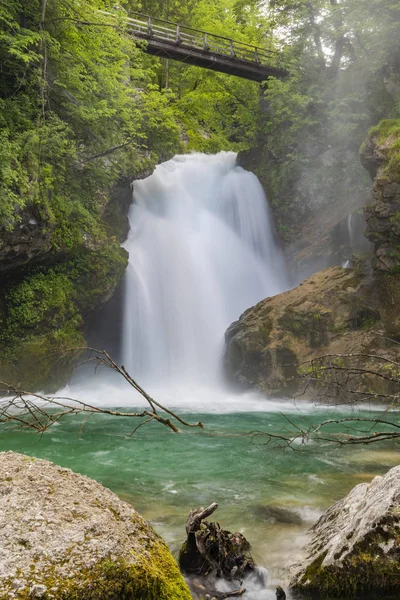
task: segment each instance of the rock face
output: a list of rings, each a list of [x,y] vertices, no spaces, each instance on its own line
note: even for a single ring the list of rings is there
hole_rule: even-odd
[[[374,179],[373,199],[364,209],[367,225],[366,236],[373,245],[373,250],[362,242],[364,223],[361,216],[355,213],[339,220],[337,212],[348,210],[339,202],[334,202],[322,219],[321,215],[303,220],[303,241],[291,249],[290,263],[300,269],[302,275],[347,257],[354,269],[329,268],[314,274],[297,287],[274,298],[267,298],[243,314],[226,332],[225,366],[229,379],[245,387],[255,387],[266,393],[289,395],[304,390],[304,380],[301,376],[301,365],[322,355],[353,354],[381,355],[382,361],[366,357],[363,364],[351,363],[354,368],[368,366],[381,373],[374,379],[364,378],[357,390],[380,395],[397,393],[389,385],[383,390],[384,375],[383,362],[387,360],[399,361],[400,323],[398,308],[400,301],[400,283],[398,275],[400,268],[400,120],[387,120],[372,129],[361,150],[361,162]],[[373,269],[367,266],[371,255]],[[351,361],[345,361],[344,368],[350,367]],[[314,386],[308,386],[307,391],[312,394]],[[359,252],[364,253],[364,258],[356,257]]]
[[[375,266],[378,271],[391,272],[400,268],[400,120],[385,120],[371,130],[368,137],[361,150],[361,160],[363,164],[374,178],[373,195],[373,201],[364,208],[367,223],[366,237],[374,244]]]
[[[190,600],[191,596],[173,558],[165,544],[132,507],[95,481],[43,460],[39,460],[11,452],[0,454],[0,600],[14,598],[22,600],[33,598],[65,600],[135,600]]]
[[[226,332],[225,369],[229,379],[243,388],[256,388],[266,394],[275,394],[286,396],[305,392],[306,370],[311,366],[309,361],[325,355],[354,355],[360,357],[360,363],[351,358],[344,359],[341,366],[370,367],[375,371],[384,370],[384,362],[373,357],[369,358],[362,355],[381,355],[385,359],[398,361],[400,349],[396,341],[400,336],[400,319],[397,306],[400,300],[400,286],[397,277],[374,277],[365,264],[356,269],[329,268],[314,274],[297,287],[272,298],[267,298],[245,312]],[[352,380],[357,389],[377,393],[395,393],[385,378],[365,379],[361,376]],[[307,385],[307,396],[320,396],[324,389],[321,380]],[[352,400],[357,399],[353,393]]]
[[[292,588],[306,595],[316,594],[320,597],[344,597],[348,599],[360,597],[400,598],[400,467],[394,467],[383,477],[377,477],[369,484],[359,484],[342,500],[330,507],[309,532],[310,539],[304,550],[304,559],[301,564],[295,566],[291,584]]]
[[[22,212],[21,221],[12,231],[1,231],[0,248],[0,273],[19,268],[26,263],[33,262],[43,259],[52,249],[51,237],[53,232],[54,226],[47,220],[44,221],[41,216],[37,215],[32,207]]]
[[[245,312],[226,332],[225,368],[230,379],[246,387],[255,387],[266,393],[293,394],[304,384],[298,376],[298,366],[303,362],[327,353],[360,352],[362,348],[372,344],[375,337],[373,327],[380,318],[367,291],[363,292],[362,275],[355,270],[332,267],[314,275],[292,290],[271,298],[267,298]]]
[[[343,213],[340,218],[338,214],[334,215],[325,214],[326,220],[319,215],[315,215],[309,218],[304,226],[301,240],[289,246],[286,250],[287,262],[289,269],[292,273],[292,277],[295,282],[299,282],[317,271],[336,265],[352,264],[354,256],[367,255],[372,254],[372,246],[365,236],[366,224],[365,215],[360,212]]]

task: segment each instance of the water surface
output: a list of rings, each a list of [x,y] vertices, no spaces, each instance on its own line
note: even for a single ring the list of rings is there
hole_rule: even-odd
[[[175,554],[184,538],[185,522],[189,508],[207,505],[216,500],[220,506],[215,517],[225,529],[241,531],[251,542],[255,561],[268,569],[270,589],[261,596],[244,596],[249,599],[270,598],[274,584],[287,585],[287,566],[296,560],[306,530],[332,502],[342,497],[356,484],[371,480],[375,475],[384,473],[398,462],[397,448],[392,445],[340,448],[324,442],[313,443],[286,450],[279,449],[265,438],[247,434],[255,430],[277,433],[287,433],[294,430],[287,420],[303,427],[340,413],[332,409],[316,408],[306,405],[282,404],[283,413],[277,411],[278,402],[265,404],[267,410],[254,412],[212,413],[184,413],[185,420],[205,422],[206,430],[184,429],[178,435],[155,423],[141,428],[130,437],[136,422],[116,417],[96,416],[89,419],[82,428],[82,417],[69,418],[41,436],[29,432],[5,431],[0,437],[0,449],[17,451],[47,459],[97,480],[134,506],[166,540]],[[356,412],[371,417],[375,412]]]

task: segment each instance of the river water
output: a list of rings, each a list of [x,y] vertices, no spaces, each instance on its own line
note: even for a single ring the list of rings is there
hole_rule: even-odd
[[[275,238],[265,195],[256,177],[235,165],[235,154],[227,152],[214,156],[198,155],[180,156],[158,167],[152,177],[135,183],[135,200],[130,213],[131,230],[125,246],[131,256],[125,282],[122,355],[124,365],[145,389],[161,402],[191,421],[203,421],[206,429],[183,429],[178,435],[154,422],[129,435],[137,424],[128,419],[96,416],[84,423],[77,417],[64,420],[40,437],[27,433],[11,431],[0,436],[0,449],[10,449],[48,459],[98,480],[128,501],[157,529],[176,554],[183,539],[188,509],[219,502],[217,519],[225,529],[240,530],[252,544],[254,559],[269,571],[268,589],[262,592],[249,591],[244,600],[265,600],[274,598],[274,584],[287,585],[287,566],[296,560],[305,532],[327,506],[347,493],[357,483],[368,481],[397,463],[397,456],[392,446],[341,448],[322,442],[284,450],[253,432],[289,433],[295,425],[306,426],[329,417],[349,414],[345,410],[262,397],[254,393],[235,393],[226,387],[221,369],[224,331],[244,310],[263,298],[283,291],[289,286],[282,255]],[[99,372],[73,382],[61,393],[103,406],[124,407],[143,406],[143,400],[125,383],[109,373]],[[357,414],[374,415],[376,409],[363,407]]]
[[[223,527],[232,531],[240,530],[251,542],[255,560],[269,572],[268,589],[261,593],[249,592],[244,600],[271,600],[275,598],[274,585],[287,585],[288,577],[286,567],[296,561],[306,530],[332,502],[342,497],[356,484],[367,481],[398,463],[398,453],[390,446],[340,448],[322,443],[299,447],[296,451],[279,449],[266,443],[266,438],[245,435],[254,430],[278,433],[292,430],[286,418],[299,425],[308,425],[333,414],[338,417],[342,412],[306,405],[285,404],[246,397],[231,397],[233,413],[218,411],[218,399],[208,398],[207,412],[193,414],[178,410],[187,420],[204,422],[205,430],[184,430],[178,435],[158,424],[147,425],[128,437],[136,424],[120,418],[97,416],[89,419],[81,430],[82,420],[77,417],[68,419],[40,437],[36,434],[11,432],[0,437],[0,450],[9,449],[48,459],[56,463],[92,477],[132,504],[166,540],[176,555],[184,538],[186,517],[190,508],[207,505],[216,500],[220,506],[215,516]],[[252,412],[243,412],[248,401]]]

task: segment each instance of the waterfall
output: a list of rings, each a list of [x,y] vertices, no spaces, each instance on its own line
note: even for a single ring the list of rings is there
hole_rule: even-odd
[[[131,229],[125,247],[129,253],[129,264],[126,275],[124,311],[123,364],[143,382],[205,379],[218,378],[225,329],[245,310],[264,298],[281,292],[287,285],[282,255],[275,242],[270,214],[262,187],[255,175],[236,165],[236,155],[232,152],[221,152],[216,155],[195,154],[178,156],[158,166],[150,177],[134,182],[134,200],[129,216]]]
[[[347,217],[347,232],[348,240],[347,238],[349,248],[350,250],[350,259],[347,259],[341,263],[342,268],[350,268],[352,264],[352,255],[354,248],[354,237],[353,214],[349,214]]]
[[[353,250],[354,244],[354,237],[353,218],[353,214],[349,214],[347,218],[348,237],[349,241],[349,246],[351,250]]]

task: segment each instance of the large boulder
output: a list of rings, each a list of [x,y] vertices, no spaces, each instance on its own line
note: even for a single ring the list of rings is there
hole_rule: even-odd
[[[0,459],[0,600],[14,598],[22,600],[34,598],[69,600],[190,600],[191,596],[172,556],[164,542],[129,504],[120,500],[116,495],[93,480],[45,461],[10,452],[2,452]]]
[[[309,540],[303,552],[305,556],[300,565],[295,565],[291,583],[291,587],[302,594],[326,598],[400,598],[400,467],[395,467],[382,477],[377,477],[369,484],[364,483],[356,486],[345,498],[337,502],[327,510],[309,532]]]
[[[322,356],[329,356],[346,355],[338,366],[356,368],[352,375],[352,389],[380,394],[395,393],[385,373],[389,360],[399,361],[400,347],[396,341],[400,336],[400,318],[398,314],[398,304],[400,300],[400,286],[397,277],[373,276],[367,263],[352,269],[333,267],[316,273],[295,288],[274,297],[265,299],[243,313],[241,317],[229,327],[226,333],[225,370],[229,380],[243,388],[256,388],[263,393],[290,396],[297,393],[320,397],[323,392],[324,383],[330,384],[329,371],[325,370],[326,378],[310,379],[311,362]],[[337,385],[335,400],[346,399],[345,389],[348,382],[341,387]],[[383,376],[365,377],[358,368],[381,372]],[[354,402],[358,398],[353,392],[351,397]],[[335,382],[339,382],[335,371]]]
[[[304,384],[299,376],[298,369],[301,364],[323,354],[359,351],[360,346],[371,344],[374,334],[368,330],[379,318],[379,314],[371,307],[372,303],[367,294],[362,293],[361,274],[353,270],[332,267],[314,275],[295,288],[274,297],[263,300],[245,312],[226,332],[225,368],[229,378],[244,387],[255,387],[266,393],[292,394]]]

